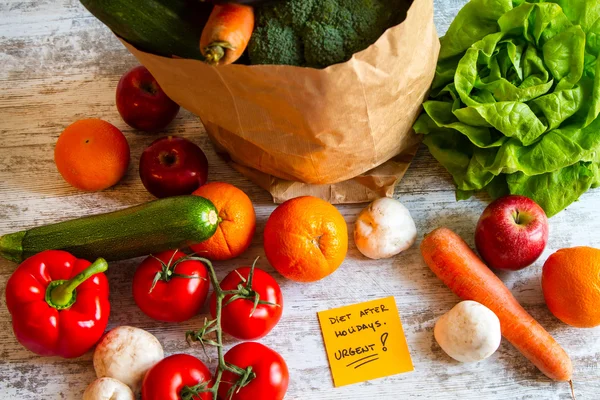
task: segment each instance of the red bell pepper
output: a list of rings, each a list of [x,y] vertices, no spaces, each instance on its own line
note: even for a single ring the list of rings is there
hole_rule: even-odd
[[[108,266],[106,261],[100,258],[92,264],[88,261],[76,258],[65,251],[49,250],[30,257],[20,265],[8,281],[6,289],[6,297],[7,307],[13,319],[13,329],[16,337],[21,344],[35,353],[45,356],[60,356],[66,358],[73,358],[81,356],[89,350],[99,341],[107,326],[110,310],[108,281],[104,273]]]

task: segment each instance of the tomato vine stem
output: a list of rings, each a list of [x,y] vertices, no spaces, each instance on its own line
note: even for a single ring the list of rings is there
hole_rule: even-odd
[[[195,257],[191,256],[185,256],[175,261],[173,261],[179,250],[175,250],[167,263],[162,260],[151,254],[150,256],[160,263],[161,267],[161,271],[157,271],[154,278],[150,288],[149,293],[153,291],[159,281],[169,282],[172,278],[176,277],[188,279],[200,279],[204,280],[206,279],[196,275],[188,275],[176,273],[175,270],[179,263],[195,259]]]
[[[217,348],[218,362],[216,374],[210,387],[204,382],[192,387],[186,386],[181,393],[182,400],[190,400],[203,393],[211,393],[214,400],[217,400],[219,386],[222,382],[223,373],[227,371],[241,377],[231,387],[228,393],[228,398],[245,386],[249,384],[256,376],[251,367],[244,369],[226,362],[224,358],[223,341],[223,333],[221,325],[222,317],[223,302],[226,296],[237,296],[238,299],[242,298],[246,298],[258,304],[257,295],[251,288],[252,277],[257,259],[252,266],[248,280],[243,282],[245,285],[240,284],[236,290],[222,290],[211,261],[205,258],[189,256],[187,260],[191,259],[203,262],[206,266],[209,274],[209,278],[213,287],[216,299],[215,318],[212,320],[205,321],[204,325],[199,331],[186,331],[186,340],[200,343],[206,355],[205,344],[211,345]],[[211,339],[207,336],[214,332],[216,341]]]

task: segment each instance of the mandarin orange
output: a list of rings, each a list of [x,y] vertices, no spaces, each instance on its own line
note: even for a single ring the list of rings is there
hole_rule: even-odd
[[[218,211],[220,222],[214,235],[206,241],[191,247],[199,256],[218,261],[231,259],[239,256],[250,246],[256,227],[255,210],[249,197],[240,189],[230,184],[221,182],[214,182],[200,186],[193,194],[209,199],[214,204]]]
[[[576,247],[559,250],[550,256],[543,266],[542,279],[542,287],[546,303],[551,312],[559,319],[565,323],[577,327],[594,327],[600,325],[600,249],[585,247]]]
[[[54,158],[58,171],[69,184],[79,189],[87,191],[98,191],[111,187],[121,180],[127,171],[130,159],[130,149],[126,139],[120,130],[108,122],[98,119],[84,119],[75,122],[67,127],[60,136],[55,147]]]
[[[264,233],[264,248],[268,260],[275,269],[288,279],[301,282],[311,282],[319,280],[333,273],[342,263],[346,256],[348,245],[348,235],[346,222],[340,213],[332,204],[315,197],[305,196],[289,200],[279,206],[268,219]]]

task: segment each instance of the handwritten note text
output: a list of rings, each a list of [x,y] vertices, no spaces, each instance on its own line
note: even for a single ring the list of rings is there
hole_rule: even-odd
[[[381,299],[320,312],[318,314],[334,382],[336,387],[396,374],[414,370],[395,301],[393,297]]]

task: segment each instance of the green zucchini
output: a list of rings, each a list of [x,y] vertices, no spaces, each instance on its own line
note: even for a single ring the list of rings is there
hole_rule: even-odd
[[[210,200],[197,196],[180,196],[163,199],[105,214],[95,215],[35,228],[2,236],[0,240],[0,256],[18,263],[31,256],[45,250],[65,250],[80,258],[92,260],[102,257],[108,260],[118,260],[144,256],[157,252],[184,247],[207,240],[215,233],[219,222],[217,209]]]
[[[203,28],[211,12],[211,5],[198,0],[80,0],[83,5],[97,18],[110,28],[114,33],[139,49],[148,52],[168,57],[175,56],[194,59],[203,59],[200,50],[200,39]]]

